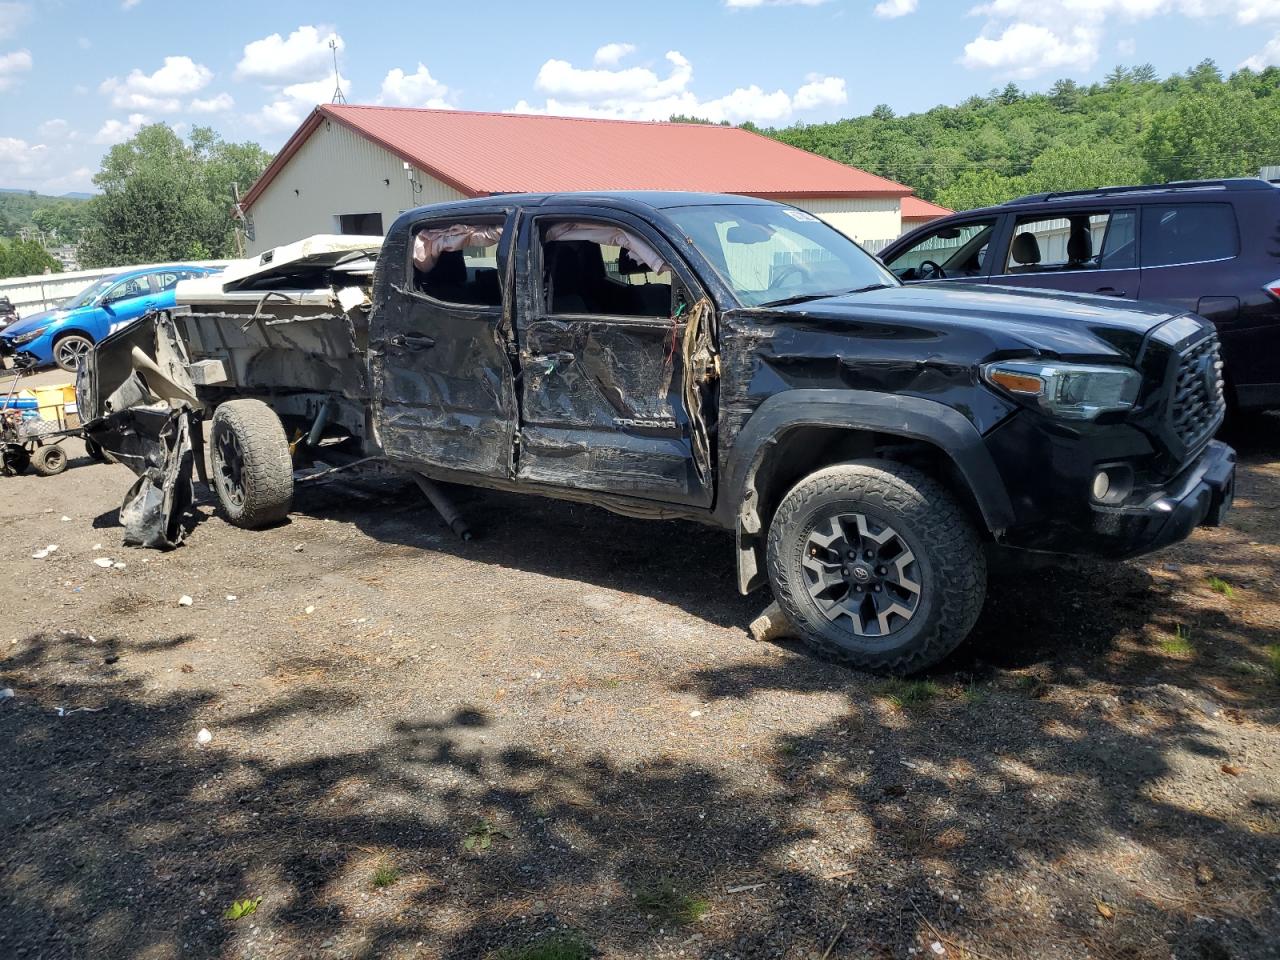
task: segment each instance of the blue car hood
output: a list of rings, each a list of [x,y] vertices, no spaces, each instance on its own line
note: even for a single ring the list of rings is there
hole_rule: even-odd
[[[25,316],[17,322],[5,328],[3,332],[3,336],[17,336],[31,331],[37,328],[65,318],[69,312],[60,308],[56,308]]]

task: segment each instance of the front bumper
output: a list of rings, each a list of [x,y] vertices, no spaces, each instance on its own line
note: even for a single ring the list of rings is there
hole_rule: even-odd
[[[1142,555],[1185,539],[1199,526],[1221,525],[1232,504],[1235,486],[1236,454],[1231,447],[1218,441],[1210,441],[1201,454],[1176,476],[1156,490],[1144,490],[1142,494],[1119,506],[1107,506],[1091,503],[1085,512],[1076,516],[1074,523],[1062,522],[1031,528],[1007,530],[1001,539],[1005,545],[1050,553],[1120,559]]]
[[[1220,526],[1233,504],[1235,486],[1236,454],[1233,448],[1218,441],[1210,441],[1203,453],[1163,491],[1148,496],[1142,503],[1114,508],[1094,507],[1095,527],[1100,535],[1109,537],[1121,548],[1125,540],[1131,540],[1130,547],[1113,554],[1118,557],[1130,557],[1150,552],[1185,539],[1199,526]]]

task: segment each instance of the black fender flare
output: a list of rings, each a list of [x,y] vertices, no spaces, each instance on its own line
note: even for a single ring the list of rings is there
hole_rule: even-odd
[[[996,536],[1015,522],[1014,509],[1003,480],[978,428],[957,410],[939,402],[923,398],[856,390],[798,389],[770,396],[754,411],[732,443],[722,474],[721,496],[717,511],[719,523],[737,531],[739,587],[744,594],[764,583],[759,548],[766,519],[759,514],[760,496],[755,487],[755,478],[773,448],[791,430],[804,427],[829,427],[885,434],[930,443],[951,459],[964,479],[989,532]]]

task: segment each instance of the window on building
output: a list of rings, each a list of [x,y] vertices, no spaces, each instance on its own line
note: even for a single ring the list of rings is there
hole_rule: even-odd
[[[1008,274],[1039,272],[1130,268],[1136,266],[1136,252],[1133,240],[1136,215],[1132,209],[1101,212],[1068,212],[1051,217],[1023,218],[1016,225],[1005,269]]]
[[[381,212],[374,213],[346,214],[338,215],[338,233],[345,235],[381,236],[384,232]]]
[[[1143,208],[1142,265],[1150,267],[1228,259],[1239,255],[1239,234],[1234,212],[1230,204],[1206,203],[1151,205]]]

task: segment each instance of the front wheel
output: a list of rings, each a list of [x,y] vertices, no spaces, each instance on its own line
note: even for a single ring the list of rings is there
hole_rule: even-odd
[[[210,440],[211,476],[218,500],[227,518],[233,525],[248,529],[259,529],[283,520],[290,510],[293,491],[293,466],[287,438],[279,418],[269,406],[256,399],[242,399],[223,403],[217,407],[212,420]]]
[[[803,479],[786,495],[771,521],[768,543],[768,572],[775,598],[807,644],[823,653],[869,671],[903,675],[937,664],[965,639],[979,615],[986,590],[986,564],[981,542],[957,501],[935,480],[915,468],[888,461],[868,460],[830,466]]]
[[[93,341],[86,336],[79,334],[69,334],[57,339],[53,349],[55,363],[62,369],[69,372],[76,372],[83,359],[93,347]]]

